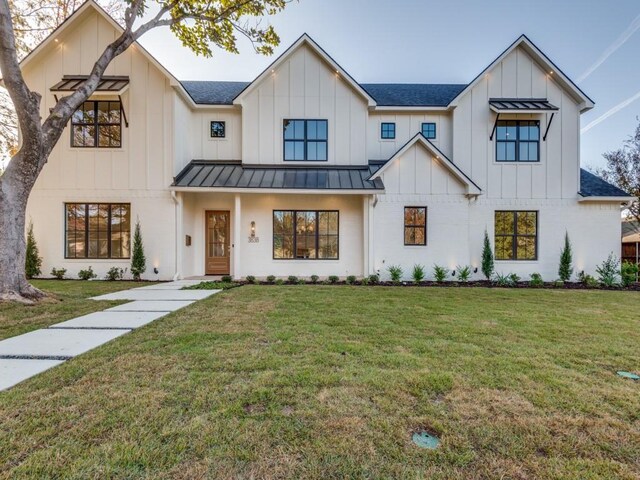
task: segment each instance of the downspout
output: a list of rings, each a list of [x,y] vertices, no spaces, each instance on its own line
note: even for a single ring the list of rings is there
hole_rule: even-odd
[[[173,199],[175,206],[175,273],[173,279],[175,281],[181,278],[182,260],[180,252],[180,243],[181,233],[183,200],[181,195],[172,190],[171,193],[171,198]]]

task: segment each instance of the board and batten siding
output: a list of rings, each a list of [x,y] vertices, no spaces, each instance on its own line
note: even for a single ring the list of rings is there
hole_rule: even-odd
[[[520,47],[511,52],[480,79],[478,83],[460,99],[459,105],[453,110],[453,159],[483,190],[487,198],[513,198],[524,199],[575,198],[579,188],[579,107],[575,100],[553,80],[553,75],[545,71]],[[489,141],[496,115],[488,106],[489,98],[514,98],[546,98],[560,109],[555,115],[546,141],[541,140],[552,113],[538,114],[500,115],[501,119],[540,120],[540,162],[527,164],[511,163],[499,163],[495,161],[495,140]]]
[[[355,165],[367,164],[367,129],[368,113],[366,100],[356,92],[311,49],[306,44],[292,53],[290,57],[262,80],[242,101],[242,153],[244,162],[254,164],[291,164],[302,163],[307,165],[311,163]],[[283,119],[328,119],[328,162],[283,162]]]

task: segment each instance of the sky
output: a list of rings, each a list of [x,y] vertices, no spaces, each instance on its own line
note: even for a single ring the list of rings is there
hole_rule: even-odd
[[[298,0],[288,5],[285,11],[268,19],[280,36],[281,42],[273,58],[256,55],[247,40],[240,41],[240,55],[218,51],[210,58],[198,57],[179,43],[166,28],[146,33],[140,42],[180,80],[252,80],[304,32],[308,33],[346,70],[360,83],[390,82],[399,83],[468,83],[521,34],[525,34],[595,101],[596,107],[582,116],[581,162],[583,166],[604,167],[603,153],[619,148],[635,129],[640,112],[640,0],[537,0],[531,1],[473,0]]]

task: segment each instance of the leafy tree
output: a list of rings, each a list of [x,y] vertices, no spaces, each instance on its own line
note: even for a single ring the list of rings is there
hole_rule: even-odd
[[[33,231],[33,225],[30,221],[27,233],[25,260],[25,273],[27,278],[30,279],[39,276],[41,273],[42,258],[39,256],[39,252]]]
[[[133,252],[131,262],[131,270],[134,280],[139,281],[141,276],[146,270],[146,255],[145,257],[143,242],[139,220],[136,223],[133,244]]]
[[[494,272],[494,259],[492,250],[491,245],[487,231],[485,229],[484,238],[482,256],[482,262],[481,269],[487,280],[490,280]]]
[[[74,92],[60,98],[43,121],[40,116],[41,95],[31,90],[24,80],[19,64],[20,19],[14,20],[9,0],[0,0],[0,68],[5,86],[13,103],[21,133],[22,143],[9,162],[4,173],[0,178],[0,298],[24,301],[41,298],[45,294],[27,283],[25,275],[25,210],[30,193],[51,152],[73,114],[95,91],[101,78],[112,61],[148,31],[158,27],[168,27],[181,42],[197,54],[210,57],[216,47],[237,54],[237,36],[242,35],[250,41],[258,54],[271,54],[280,40],[272,26],[262,26],[259,18],[275,14],[284,9],[289,0],[125,0],[121,34],[100,53],[87,78]]]
[[[560,256],[560,261],[558,273],[559,279],[564,282],[568,282],[571,278],[573,273],[573,262],[572,247],[568,235],[566,231],[565,236],[564,246]]]
[[[607,181],[617,186],[626,192],[638,198],[628,208],[627,215],[630,219],[634,219],[640,226],[640,122],[635,131],[634,135],[629,137],[624,143],[622,148],[614,151],[608,152],[603,155],[606,161],[606,167],[603,169],[596,169],[596,173]]]

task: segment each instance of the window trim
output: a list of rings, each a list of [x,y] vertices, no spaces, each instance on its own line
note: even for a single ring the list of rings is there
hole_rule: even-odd
[[[279,261],[335,261],[340,260],[340,210],[307,210],[285,209],[272,209],[272,260]],[[314,212],[316,216],[315,242],[316,246],[316,258],[298,258],[294,255],[297,248],[297,214],[303,212]],[[275,258],[275,235],[274,220],[275,212],[293,212],[293,246],[294,256],[290,258]],[[319,236],[320,236],[318,227],[319,217],[319,213],[337,213],[337,234],[335,234],[337,241],[337,256],[334,258],[322,258],[318,257],[319,248]]]
[[[540,120],[529,120],[521,119],[517,120],[511,119],[499,120],[496,124],[495,149],[494,152],[494,162],[502,164],[507,163],[530,164],[538,164],[541,162],[540,149]],[[530,123],[532,122],[536,124],[538,129],[538,139],[535,143],[537,144],[537,160],[520,160],[520,124],[526,122]],[[516,140],[498,140],[497,129],[501,122],[516,122]],[[499,143],[515,143],[515,160],[498,160],[498,147]],[[521,140],[525,143],[534,143],[530,140]]]
[[[131,242],[131,203],[123,202],[85,202],[80,201],[76,202],[64,202],[64,258],[67,260],[117,260],[131,260],[131,255],[132,245],[130,244],[128,256],[116,257],[112,257],[112,249],[110,237],[112,232],[111,230],[112,210],[113,206],[125,205],[129,207],[129,237]],[[108,205],[107,236],[109,239],[108,244],[108,257],[89,256],[89,217],[88,213],[89,205]],[[85,256],[68,256],[68,235],[69,229],[67,228],[68,214],[68,205],[84,205],[85,211],[86,226],[84,230]]]
[[[316,118],[283,118],[282,125],[282,136],[283,142],[282,146],[283,162],[329,162],[329,144],[328,140],[329,134],[329,123],[328,119]],[[285,138],[285,122],[293,122],[298,121],[304,122],[304,140],[289,140]],[[307,136],[307,123],[312,121],[319,122],[326,122],[327,137],[326,140],[308,139]],[[304,141],[304,160],[290,160],[286,159],[286,141]],[[325,160],[308,160],[308,142],[313,142],[317,143],[324,142],[326,145],[326,151],[327,155]]]
[[[435,122],[422,122],[421,125],[421,134],[426,138],[430,140],[433,140],[437,138],[437,127]],[[430,137],[424,134],[424,129],[425,125],[433,125],[433,135],[434,136]]]
[[[403,212],[403,238],[404,246],[427,246],[427,234],[428,212],[428,206],[421,206],[409,205],[404,207]],[[425,209],[425,217],[424,225],[406,224],[406,209]],[[424,232],[423,236],[424,240],[424,243],[406,243],[406,228],[422,228]]]
[[[380,139],[383,140],[395,140],[396,138],[396,122],[381,122],[380,125]],[[393,136],[389,137],[385,137],[384,134],[384,126],[386,125],[392,125],[393,127]]]
[[[105,99],[98,99],[90,100],[85,100],[79,109],[86,103],[94,103],[94,123],[75,123],[72,115],[69,121],[70,129],[70,148],[87,149],[123,149],[122,127],[123,113],[122,102],[121,100]],[[98,102],[118,103],[120,106],[120,119],[119,123],[98,123]],[[112,145],[106,146],[99,146],[99,126],[106,126],[110,127],[117,126],[120,128],[120,144],[116,146]],[[83,145],[74,145],[74,126],[86,127],[93,126],[95,129],[93,146]]]
[[[214,140],[225,139],[226,139],[226,121],[222,120],[210,120],[209,129],[209,138]],[[213,133],[213,125],[214,123],[218,123],[222,124],[222,135],[220,136],[214,136]]]
[[[539,210],[494,210],[494,257],[495,261],[504,262],[533,262],[538,261],[539,257]],[[521,234],[517,234],[517,223],[518,213],[536,213],[535,231],[535,235]],[[514,213],[514,234],[496,234],[495,217],[496,213]],[[529,238],[533,237],[535,240],[535,253],[534,258],[521,259],[517,258],[517,237],[525,237]],[[511,237],[513,240],[512,253],[514,258],[508,259],[499,259],[497,256],[497,245],[496,238],[499,237]]]

